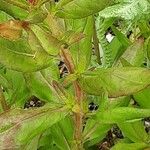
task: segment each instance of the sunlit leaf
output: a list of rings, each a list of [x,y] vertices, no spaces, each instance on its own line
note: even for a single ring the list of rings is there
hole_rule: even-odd
[[[132,44],[124,53],[122,56],[122,58],[123,58],[128,61],[131,65],[139,67],[143,63],[144,59],[144,48],[143,50],[144,43],[144,39],[142,38],[140,38]]]
[[[142,150],[147,148],[149,146],[147,145],[146,144],[141,142],[142,143],[120,143],[122,142],[118,143],[111,149],[114,150],[123,150],[121,149],[126,150]]]
[[[83,33],[84,37],[79,42],[72,44],[70,50],[72,53],[73,58],[75,63],[77,67],[77,72],[82,72],[87,69],[89,65],[91,60],[92,50],[92,44],[93,28],[93,17],[89,17],[84,19],[71,20],[67,20],[67,28],[68,30],[72,30],[81,33]]]
[[[88,119],[86,123],[86,125],[83,133],[83,137],[85,145],[86,146],[91,146],[101,141],[106,135],[108,131],[113,126],[108,124],[103,124],[99,123],[92,119]]]
[[[39,51],[36,53],[35,54],[31,53],[26,53],[27,50],[29,52],[31,52],[31,50],[28,45],[27,47],[22,43],[20,43],[20,51],[26,51],[22,53],[23,52],[18,52],[18,47],[16,48],[15,44],[14,46],[10,47],[6,46],[7,44],[10,45],[10,42],[4,41],[6,42],[2,45],[0,45],[0,63],[1,63],[6,67],[10,69],[19,71],[24,72],[28,72],[37,71],[47,67],[51,64],[52,58],[49,56],[44,52]],[[13,45],[13,41],[12,44]]]
[[[3,11],[14,18],[16,19],[20,18],[18,19],[25,19],[27,17],[28,13],[27,11],[12,4],[5,2],[5,0],[1,0],[0,6],[0,10]]]
[[[111,123],[118,123],[129,122],[133,122],[139,120],[143,119],[141,118],[149,117],[150,115],[150,109],[140,109],[136,108],[124,107],[117,107],[119,108],[110,109],[102,112],[98,112],[96,115],[96,119],[100,121],[101,122],[113,124]]]
[[[38,39],[44,49],[48,54],[53,55],[58,55],[59,52],[61,47],[64,43],[60,41],[54,37],[48,32],[44,31],[43,29],[36,25],[35,25],[31,27],[32,30]]]
[[[150,108],[150,103],[149,102],[150,96],[149,92],[150,94],[150,87],[149,87],[145,89],[141,91],[140,91],[137,93],[133,95],[135,99],[135,101],[141,106],[139,107],[146,108]]]
[[[119,127],[123,133],[124,137],[126,137],[130,139],[131,141],[136,142],[143,142],[147,143],[148,141],[148,135],[145,130],[144,125],[142,121],[138,121],[130,123],[128,122],[118,124]]]
[[[30,73],[25,75],[26,83],[29,89],[32,94],[33,95],[37,96],[40,99],[42,99],[46,101],[57,101],[56,96],[55,98],[52,91],[52,87],[51,86],[42,75],[40,72],[35,72],[37,73]]]
[[[74,129],[72,128],[74,127],[71,118],[66,118],[62,120],[58,123],[53,126],[52,125],[51,132],[51,133],[53,137],[54,141],[58,147],[62,150],[70,150],[72,149],[73,133]],[[67,130],[66,128],[67,126]]]
[[[43,132],[57,122],[64,118],[67,114],[67,112],[63,109],[56,105],[52,106],[48,105],[38,109],[28,110],[14,109],[4,113],[0,116],[1,123],[0,132],[1,132],[0,137],[0,148],[3,149],[18,149],[25,145],[28,141],[33,139],[36,136]]]
[[[130,20],[139,19],[137,20],[144,18],[150,14],[149,7],[150,9],[150,3],[146,0],[140,1],[142,0],[131,0],[133,1],[129,1],[122,3],[121,3],[108,7],[102,11],[100,12],[100,16],[104,17],[105,18],[110,18],[115,17],[122,18],[126,20]]]
[[[10,21],[0,24],[0,36],[11,40],[16,40],[20,38],[22,33],[22,28],[23,30],[22,26],[23,22],[10,20]]]
[[[148,69],[132,67],[123,67],[119,68],[115,68],[103,69],[98,69],[92,72],[86,72],[81,75],[81,77],[79,77],[79,81],[81,86],[87,93],[95,95],[100,95],[103,90],[104,90],[108,91],[108,95],[111,97],[115,97],[129,95],[137,92],[145,88],[149,85],[150,85],[150,72]]]
[[[41,9],[35,10],[37,9],[33,10],[32,13],[31,11],[26,20],[27,21],[29,21],[31,23],[39,23],[43,21],[45,21],[43,20],[47,17],[48,13],[45,11]]]
[[[85,0],[87,1],[81,0],[75,0],[71,1],[60,8],[60,11],[58,8],[58,13],[57,11],[56,15],[63,18],[72,18],[77,19],[86,17],[91,15],[100,11],[111,4],[109,3],[112,3],[112,0]]]

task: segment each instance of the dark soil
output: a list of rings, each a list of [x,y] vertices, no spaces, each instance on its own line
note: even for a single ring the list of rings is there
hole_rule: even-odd
[[[109,150],[113,145],[114,147],[115,142],[118,140],[123,138],[123,135],[121,131],[118,126],[115,125],[112,129],[108,131],[107,135],[103,140],[98,146],[98,149],[101,150]]]
[[[68,70],[66,66],[63,61],[60,61],[59,65],[58,65],[60,73],[60,78],[62,78],[66,76],[67,74],[68,76]]]
[[[25,104],[24,107],[25,108],[39,107],[41,107],[46,103],[35,96],[31,96]]]

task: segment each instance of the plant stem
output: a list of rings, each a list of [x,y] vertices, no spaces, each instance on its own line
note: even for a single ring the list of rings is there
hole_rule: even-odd
[[[82,137],[83,121],[83,117],[84,117],[82,112],[78,112],[80,113],[74,113],[74,117],[75,117],[74,119],[75,125],[74,138],[76,142],[78,150],[82,150],[83,148],[82,141]],[[83,98],[84,95],[82,90],[79,85],[77,81],[74,82],[74,87],[75,91],[76,99],[77,104],[81,107]]]
[[[0,87],[0,101],[3,111],[5,111],[9,109],[9,107],[6,102],[3,92],[3,91],[1,87],[1,84]]]
[[[96,27],[95,23],[95,19],[94,18],[93,31],[94,29],[93,36],[93,40],[95,53],[97,57],[97,60],[98,64],[102,65],[100,64],[102,64],[101,61],[100,52],[99,45],[99,41],[97,37]]]
[[[69,49],[62,47],[61,50],[61,56],[70,74],[71,72],[73,74],[75,69],[75,65],[74,64],[73,59],[69,50]]]
[[[75,97],[76,103],[80,108],[80,112],[74,112],[74,122],[75,126],[74,135],[74,139],[76,143],[74,147],[73,145],[73,150],[83,150],[82,137],[83,121],[83,113],[81,108],[84,95],[83,92],[78,83],[78,81],[74,81],[73,84],[75,92]],[[62,48],[61,51],[61,56],[67,67],[69,72],[73,74],[75,71],[75,67],[72,56],[71,55],[71,54],[68,49],[66,49]]]

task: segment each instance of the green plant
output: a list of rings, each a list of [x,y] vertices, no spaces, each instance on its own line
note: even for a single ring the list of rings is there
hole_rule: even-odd
[[[150,149],[150,135],[145,130],[143,119],[150,117],[150,105],[149,101],[150,95],[150,69],[150,26],[149,22],[150,18],[150,0],[61,0],[57,2],[50,0],[1,0],[0,5],[0,101],[1,105],[0,126],[0,149],[31,150],[67,150],[98,149],[99,144],[104,149],[108,149],[107,145],[103,147],[103,141],[106,137],[116,125],[122,130],[123,138],[115,140],[110,147],[114,150],[143,150]],[[64,62],[69,73],[61,79],[58,67],[60,61]],[[109,28],[113,31],[114,37],[112,41],[108,42],[105,35]],[[31,108],[27,109],[31,99],[38,103],[39,108]],[[128,32],[132,32],[129,38]]]

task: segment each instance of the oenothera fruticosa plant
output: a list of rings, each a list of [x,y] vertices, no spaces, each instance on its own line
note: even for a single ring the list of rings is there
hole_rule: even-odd
[[[0,119],[0,149],[27,150],[92,150],[101,148],[103,149],[124,150],[145,150],[150,149],[150,135],[145,129],[144,118],[150,117],[150,105],[149,101],[150,97],[150,26],[149,22],[150,18],[150,0],[61,0],[57,1],[51,0],[1,0],[0,5],[0,98],[1,110]],[[110,135],[115,126],[118,126],[122,133],[121,139],[115,139],[112,145],[108,143],[106,136]],[[62,72],[62,61],[65,65],[68,73]],[[31,106],[35,106],[35,108],[27,108]]]

